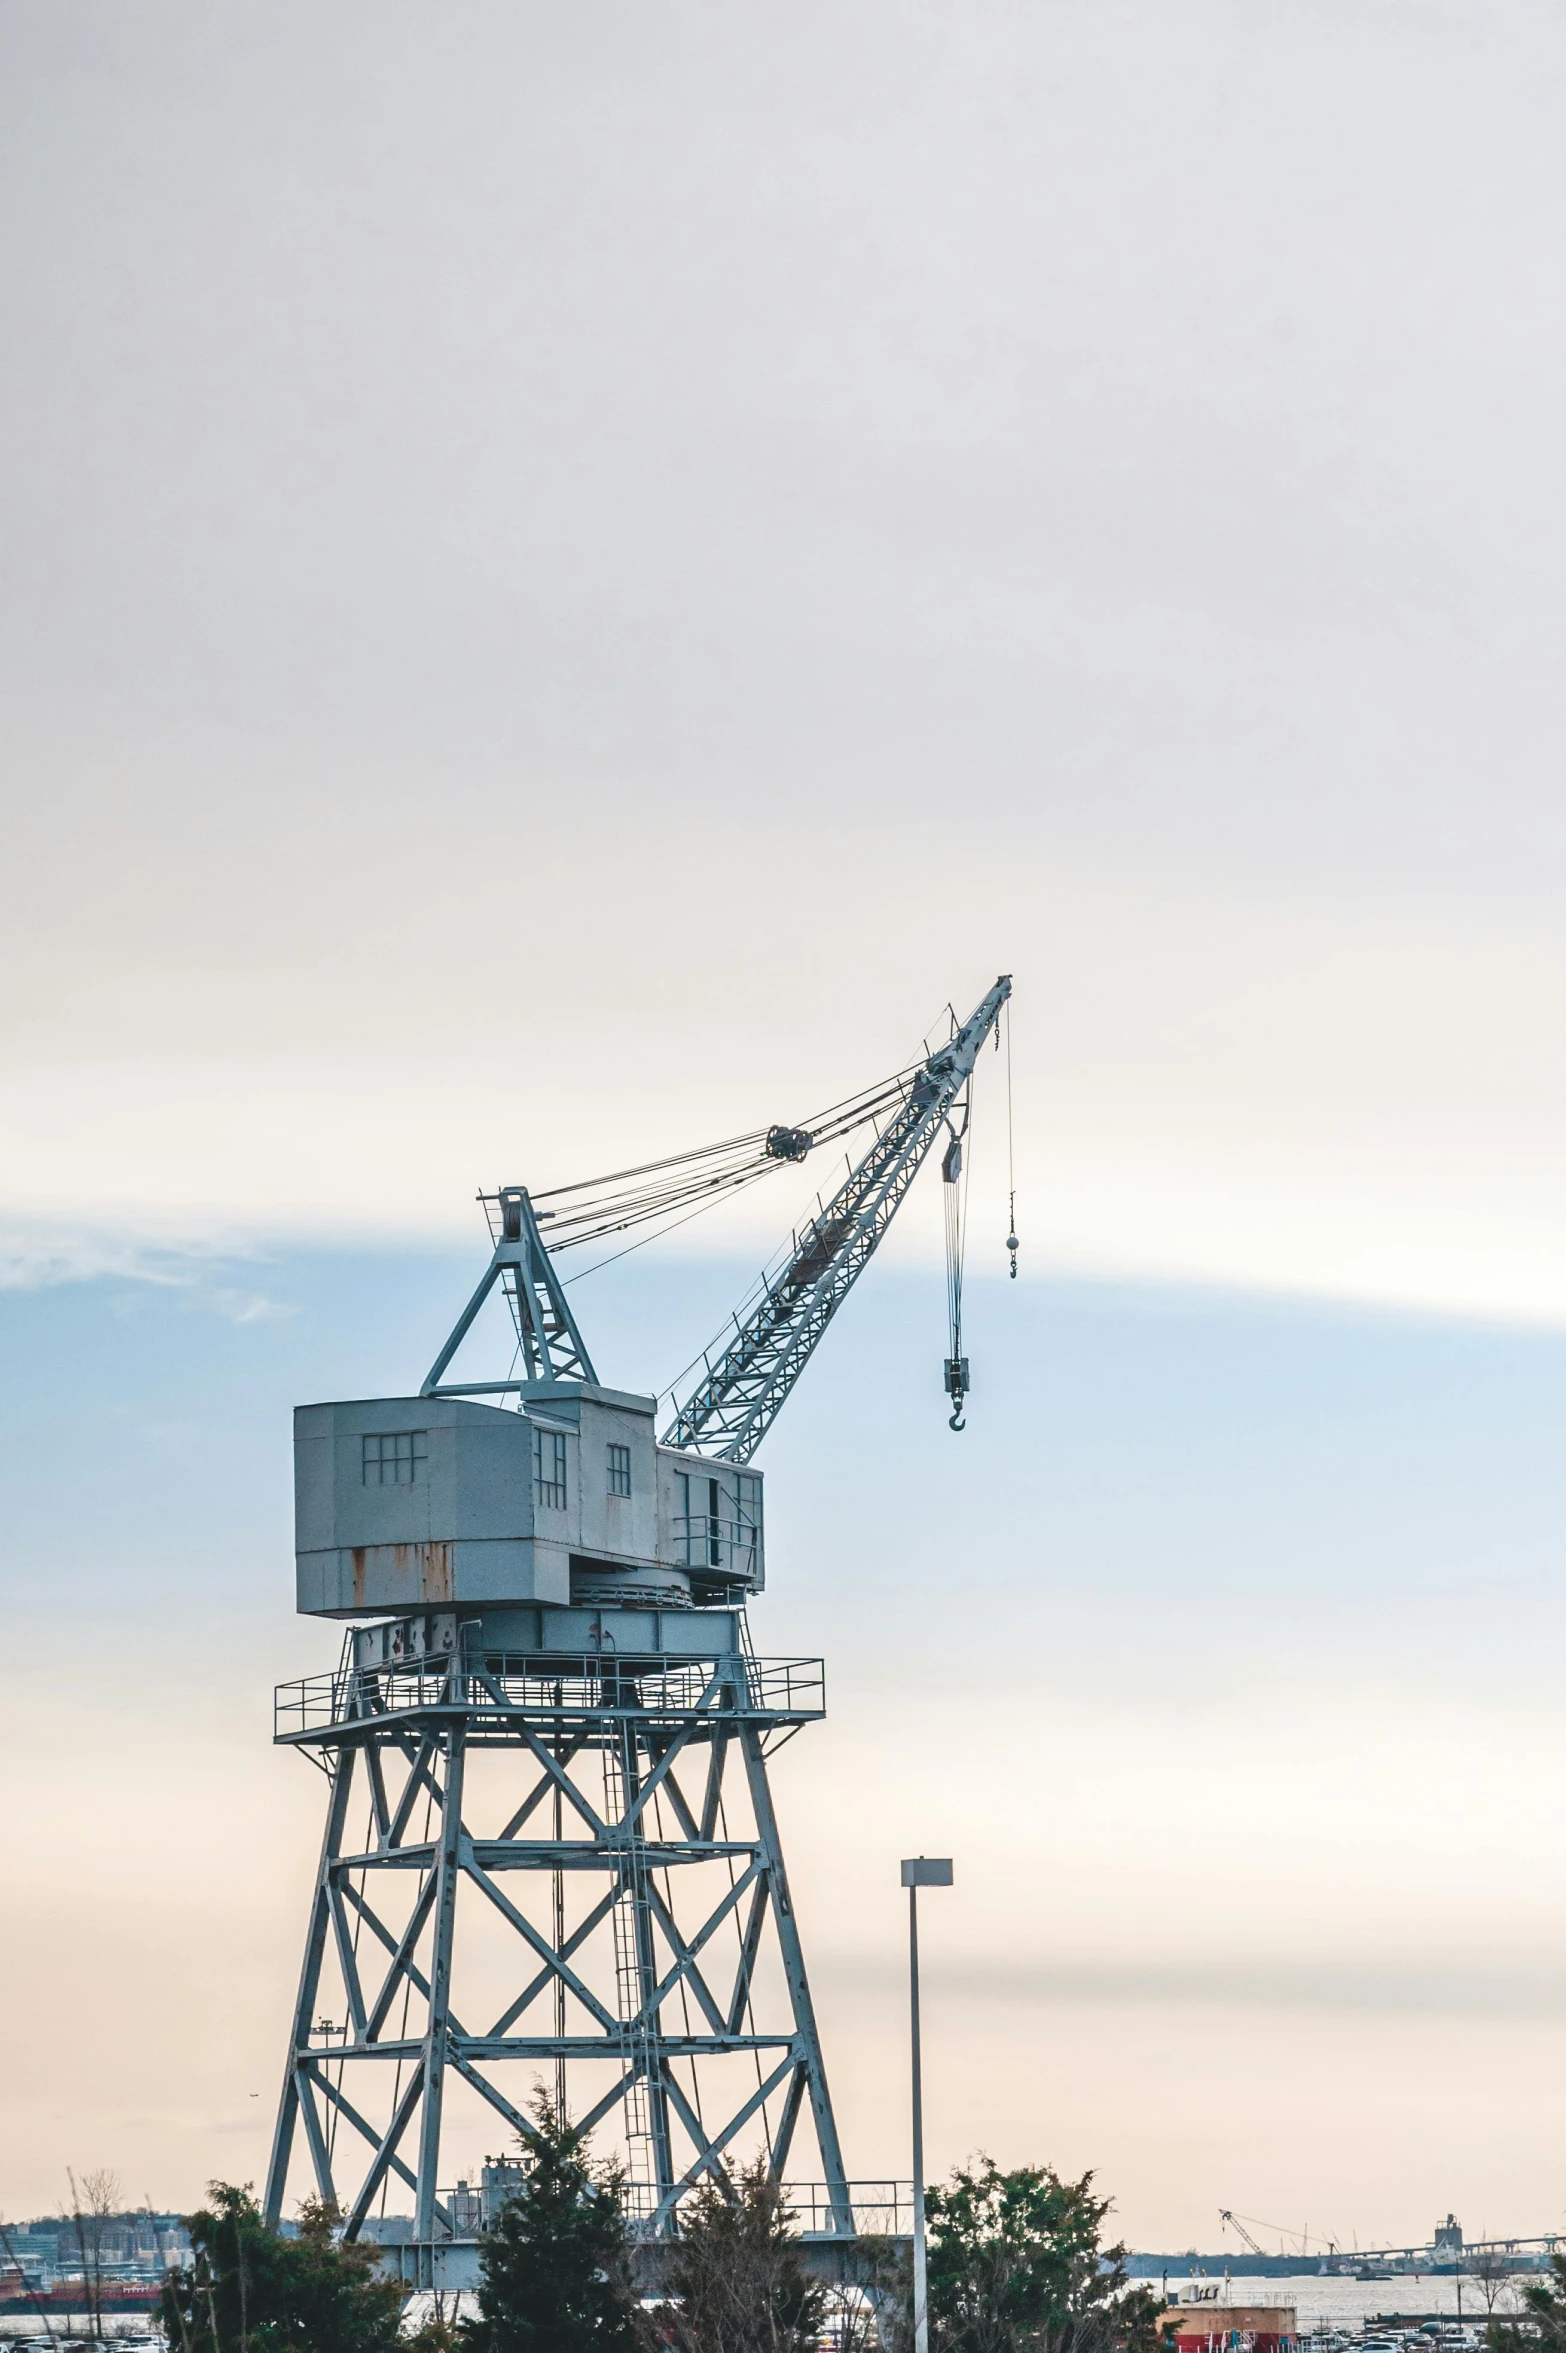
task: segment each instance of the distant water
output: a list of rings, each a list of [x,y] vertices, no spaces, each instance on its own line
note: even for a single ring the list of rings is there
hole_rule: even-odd
[[[1312,2273],[1281,2277],[1257,2277],[1235,2271],[1229,2275],[1228,2292],[1233,2303],[1293,2305],[1301,2332],[1324,2326],[1355,2328],[1379,2314],[1461,2315],[1465,2322],[1480,2323],[1485,2317],[1485,2305],[1476,2281],[1444,2275],[1402,2276],[1392,2280],[1367,2282]],[[0,2316],[0,2341],[38,2335],[37,2323],[26,2315]],[[1211,2285],[1215,2275],[1209,2271],[1196,2278],[1172,2269],[1168,2276],[1169,2290],[1183,2290],[1197,2284]],[[88,2324],[85,2316],[75,2316],[74,2331],[85,2340]],[[462,2306],[476,2310],[476,2298],[463,2297]],[[105,2323],[107,2334],[117,2333],[115,2320]],[[425,2300],[416,2297],[414,2317],[421,2317],[417,2309]],[[145,2325],[131,2322],[121,2324],[132,2329]],[[1137,2283],[1159,2287],[1156,2279]]]
[[[1485,2304],[1476,2280],[1448,2275],[1404,2275],[1390,2280],[1368,2281],[1309,2273],[1284,2277],[1256,2277],[1236,2271],[1229,2276],[1229,2292],[1232,2302],[1293,2305],[1302,2331],[1320,2324],[1354,2327],[1378,2314],[1462,2315],[1465,2322],[1481,2322],[1485,2316]],[[1167,2275],[1170,2292],[1213,2282],[1210,2270],[1197,2280],[1173,2270]]]
[[[102,2340],[92,2339],[90,2318],[84,2314],[54,2316],[49,2324],[58,2343],[76,2342],[86,2345],[128,2337],[132,2345],[164,2347],[165,2341],[161,2334],[150,2335],[146,2321],[115,2315],[104,2316]],[[40,2346],[47,2344],[47,2333],[34,2315],[24,2313],[0,2315],[0,2342],[31,2341]]]

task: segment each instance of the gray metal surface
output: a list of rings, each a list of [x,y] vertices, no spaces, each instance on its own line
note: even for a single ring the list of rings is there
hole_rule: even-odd
[[[500,1604],[636,1603],[659,1596],[671,1604],[738,1600],[764,1585],[763,1474],[657,1445],[654,1399],[586,1382],[526,1383],[517,1409],[446,1394],[319,1403],[295,1409],[296,1592],[302,1613],[340,1617],[456,1606],[489,1610]]]
[[[819,1214],[796,1236],[792,1254],[781,1270],[766,1281],[761,1299],[738,1322],[734,1339],[705,1368],[701,1381],[664,1431],[664,1444],[740,1463],[749,1461],[848,1292],[869,1261],[929,1151],[950,1124],[952,1111],[1011,991],[1010,976],[1002,976],[951,1041],[911,1075],[901,1107]]]
[[[501,1229],[490,1264],[425,1380],[422,1395],[473,1393],[461,1384],[438,1385],[493,1287],[499,1282],[511,1308],[528,1381],[552,1380],[596,1382],[597,1377],[559,1277],[541,1237],[538,1221],[525,1189],[508,1187],[500,1195]],[[521,1381],[477,1383],[477,1391],[492,1392],[520,1388]]]
[[[830,2211],[823,2208],[821,2183],[782,2183],[806,2271],[824,2283],[880,2287],[910,2255],[911,2185],[907,2182],[851,2181],[846,2185],[860,2231],[847,2237],[830,2228]],[[415,2288],[421,2286],[451,2293],[475,2292],[481,2283],[481,2249],[478,2237],[436,2240],[431,2247],[421,2248],[410,2238],[379,2239],[381,2271]],[[671,2269],[678,2256],[677,2239],[636,2237],[631,2248],[632,2274],[640,2295],[653,2296],[669,2291]],[[464,2192],[447,2193],[451,2203],[460,2204]]]
[[[854,2220],[767,1776],[768,1752],[825,1707],[819,1661],[755,1661],[734,1647],[678,1658],[634,1651],[513,1657],[487,1649],[468,1627],[454,1653],[425,1628],[420,1655],[364,1666],[353,1644],[342,1670],[279,1694],[279,1738],[313,1753],[330,1774],[331,1792],[266,2195],[267,2214],[281,2218],[299,2155],[315,2191],[339,2205],[357,2237],[390,2191],[414,2205],[411,2263],[423,2285],[436,2278],[436,2249],[462,2235],[443,2181],[442,2139],[454,2093],[478,2098],[511,2136],[532,2133],[525,2103],[534,2080],[560,2066],[575,2117],[590,2128],[618,2114],[628,2139],[632,2220],[652,2238],[671,2233],[680,2197],[745,2136],[758,2136],[781,2174],[806,2120],[822,2169],[831,2231],[851,2239]],[[479,1915],[491,1926],[487,2012],[454,1990],[454,1971]]]

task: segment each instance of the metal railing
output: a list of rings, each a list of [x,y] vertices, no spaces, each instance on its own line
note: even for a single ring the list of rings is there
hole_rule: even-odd
[[[848,2183],[857,2236],[891,2237],[911,2235],[913,2227],[913,2182],[880,2180]],[[784,2183],[783,2188],[786,2205],[794,2216],[793,2227],[801,2236],[836,2235],[835,2220],[828,2186],[820,2181]]]
[[[821,1659],[727,1659],[721,1669],[708,1662],[655,1664],[596,1653],[568,1661],[519,1658],[438,1659],[338,1670],[279,1685],[275,1693],[274,1738],[284,1740],[393,1717],[453,1711],[499,1721],[512,1713],[554,1720],[610,1713],[676,1719],[698,1716],[807,1720],[825,1713],[824,1668]]]
[[[676,1558],[686,1567],[717,1570],[731,1577],[754,1580],[759,1573],[761,1557],[761,1529],[755,1522],[705,1513],[674,1516],[670,1524]]]
[[[913,2226],[912,2181],[874,2180],[847,2184],[857,2237],[908,2237]],[[828,2186],[823,2181],[784,2182],[783,2195],[793,2231],[803,2238],[841,2237]],[[440,2202],[453,2223],[456,2237],[476,2236],[498,2216],[503,2194],[464,2185],[440,2193]],[[651,2220],[658,2193],[648,2185],[631,2185],[624,2194],[626,2212],[633,2230]]]

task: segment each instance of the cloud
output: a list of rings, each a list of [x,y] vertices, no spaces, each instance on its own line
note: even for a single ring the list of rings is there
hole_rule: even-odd
[[[297,1303],[277,1300],[263,1293],[238,1290],[227,1285],[207,1292],[198,1292],[195,1301],[239,1326],[286,1318],[298,1312]]]
[[[33,1291],[80,1283],[110,1281],[179,1291],[191,1309],[211,1313],[239,1326],[287,1318],[297,1312],[296,1304],[219,1278],[232,1270],[232,1260],[192,1245],[185,1247],[63,1228],[45,1231],[13,1228],[0,1233],[0,1291]]]
[[[1566,394],[1566,336],[1541,302],[1565,223],[1553,116],[1566,32],[1541,9],[1250,12],[1196,0],[1160,12],[983,5],[909,29],[885,0],[761,19],[623,11],[565,31],[545,10],[478,7],[459,45],[417,8],[389,47],[369,14],[278,2],[261,43],[211,44],[180,5],[148,47],[63,41],[49,10],[6,15],[0,106],[20,110],[0,278],[26,321],[0,392],[0,488],[9,520],[0,758],[17,778],[0,926],[2,1215],[179,1238],[467,1233],[479,1182],[561,1180],[802,1111],[903,1061],[939,1003],[1016,968],[1018,1172],[1026,1261],[1502,1316],[1566,1318],[1566,1117],[1547,1083],[1562,1051],[1566,697],[1556,653],[1566,481],[1553,424]],[[1001,1165],[995,1100],[980,1106],[976,1161]],[[897,1235],[940,1248],[917,1199]]]
[[[921,1975],[931,1999],[986,2006],[1147,2007],[1173,2006],[1274,2011],[1501,2017],[1566,2023],[1566,2002],[1558,1972],[1546,1966],[1466,1967],[1421,1962],[1366,1966],[1348,1958],[1303,1963],[1293,1960],[1147,1962],[1109,1957],[1065,1962],[925,1962]],[[830,1971],[835,1985],[874,1987],[891,1996],[900,1980],[897,1968],[858,1957],[833,1956]]]
[[[0,1289],[35,1290],[71,1283],[111,1278],[169,1286],[190,1282],[191,1275],[181,1269],[178,1256],[111,1233],[86,1233],[63,1229],[48,1232],[11,1230],[0,1233]]]
[[[1458,1968],[1422,1963],[1377,1967],[1344,1960],[1311,1964],[1279,1961],[1163,1963],[1119,1962],[980,1967],[932,1973],[931,1985],[966,1998],[1030,2004],[1041,2000],[1073,2003],[1208,2005],[1227,2008],[1528,2017],[1563,2022],[1566,2005],[1558,1974],[1545,1967]]]

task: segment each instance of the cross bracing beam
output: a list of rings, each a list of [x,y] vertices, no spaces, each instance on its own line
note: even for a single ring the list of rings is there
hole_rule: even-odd
[[[679,2182],[669,2185],[654,2218],[656,2224],[671,2219],[679,2200],[713,2165],[743,2128],[780,2086],[796,2063],[797,2054],[791,2044],[788,2054],[764,2080],[723,2128],[715,2135],[704,2135],[705,2146]],[[845,2206],[847,2202],[846,2180],[842,2189]]]
[[[781,1719],[754,1703],[768,1665],[735,1656],[686,1670],[678,1709],[666,1706],[672,1672],[635,1706],[624,1671],[603,1679],[605,1705],[579,1693],[570,1712],[494,1702],[510,1661],[444,1675],[441,1706],[412,1723],[406,1713],[343,1708],[311,1735],[333,1782],[268,2191],[268,2212],[281,2218],[296,2156],[357,2234],[391,2194],[413,2197],[416,2244],[427,2252],[451,2232],[438,2191],[457,2100],[470,2146],[482,2115],[527,2137],[529,2085],[544,2068],[565,2067],[573,2114],[626,2136],[632,2207],[644,2229],[672,2230],[682,2196],[727,2153],[755,2141],[776,2169],[806,2118],[813,2127],[836,2231],[854,2226],[766,1778],[766,1745]],[[475,2033],[456,2014],[477,2002],[494,2026]],[[527,1683],[554,1689],[561,1677],[530,1672]],[[813,1662],[783,1662],[800,1681]]]
[[[409,1981],[409,1960],[423,1934],[439,1881],[438,1856],[434,1867],[425,1874],[406,1927],[395,1946],[379,1992],[370,2010],[363,2039],[372,2043],[377,2039],[398,1994]],[[427,1999],[429,1990],[426,1983],[423,1988]]]
[[[536,1999],[558,1979],[558,1971],[551,1958],[500,2016],[486,2039],[492,2044],[502,2042],[508,2030]],[[559,1959],[568,1960],[599,1927],[622,1898],[623,1889],[617,1880],[573,1932],[566,1937],[558,1949]]]
[[[394,1955],[398,1952],[399,1942],[385,1926],[360,1893],[348,1885],[341,1891],[353,1906],[360,1921],[386,1950]],[[428,2000],[430,1989],[427,1980],[412,1957],[404,1954],[400,1971],[411,1991]]]
[[[665,1775],[664,1782],[679,1827],[690,1841],[700,1846],[711,1842],[711,1831],[704,1832],[695,1817],[672,1767],[670,1758],[670,1768]],[[667,1753],[655,1740],[650,1744],[662,1764]]]
[[[808,2072],[803,2066],[796,2066],[791,2080],[778,2127],[774,2135],[770,2156],[770,2169],[773,2179],[780,2179],[787,2161],[808,2085]]]
[[[751,1981],[759,1951],[766,1913],[769,1890],[766,1878],[758,1878],[755,1884],[747,1921],[741,1937],[739,1955],[730,2007],[725,2023],[725,2032],[736,2034],[750,1999]]]
[[[499,1842],[514,1840],[518,1832],[556,1785],[553,1774],[545,1773],[538,1778],[533,1787],[499,1832]],[[564,1746],[560,1745],[558,1732],[553,1762],[561,1767],[570,1767],[581,1751],[587,1734],[579,1730]]]
[[[487,1875],[475,1866],[470,1868],[469,1875],[522,1938],[545,1963],[551,1972],[590,2014],[601,2022],[610,2037],[617,2038],[622,2031],[622,2021],[604,2004],[564,1958],[509,1900]]]
[[[323,2131],[315,2098],[317,2083],[313,2065],[307,2062],[299,2067],[297,2079],[299,2112],[304,2123],[314,2172],[317,2194],[324,2202],[336,2204],[336,2195],[328,2141]]]
[[[365,2005],[355,1943],[348,1923],[341,1885],[332,1876],[327,1883],[327,1895],[338,1960],[356,2040],[365,2039],[368,2027],[368,2016]]]
[[[591,2132],[632,2094],[639,2083],[645,2079],[646,2063],[641,2059],[633,2059],[620,2078],[586,2113],[580,2121],[584,2132]]]
[[[420,1795],[426,1795],[437,1804],[441,1802],[442,1793],[430,1770],[430,1761],[435,1745],[434,1731],[426,1731],[415,1752],[405,1736],[399,1736],[395,1743],[397,1750],[408,1758],[410,1767],[403,1792],[386,1834],[386,1844],[394,1848],[400,1844]]]
[[[421,2102],[424,2090],[421,2054],[410,2075],[407,2087],[393,2109],[392,2116],[378,2144],[357,2196],[348,2211],[345,2236],[356,2237],[377,2191]],[[416,2176],[415,2190],[418,2195],[422,2187]]]
[[[522,2143],[529,2144],[538,2140],[537,2126],[519,2110],[460,2052],[451,2053],[451,2063],[455,2071],[465,2079],[489,2106],[502,2116]]]
[[[375,2150],[382,2136],[330,2080],[329,2069],[324,2066],[313,2070],[313,2083],[349,2125]],[[390,2168],[411,2187],[416,2187],[416,2174],[395,2151],[388,2160]]]

